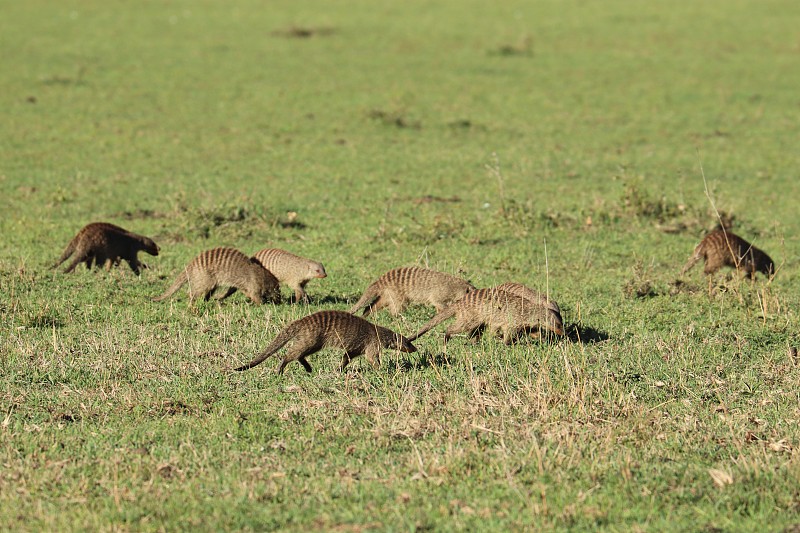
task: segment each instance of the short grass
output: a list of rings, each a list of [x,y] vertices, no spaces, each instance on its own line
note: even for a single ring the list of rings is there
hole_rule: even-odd
[[[800,360],[798,257],[800,169],[800,14],[794,2],[737,0],[670,3],[549,1],[336,2],[295,1],[47,2],[4,2],[0,24],[0,366],[0,528],[18,530],[589,530],[780,530],[800,524]],[[227,371],[257,354],[286,323],[319,308],[346,309],[372,279],[393,266],[419,264],[462,275],[480,287],[515,279],[551,293],[563,307],[571,338],[506,346],[494,340],[442,342],[440,330],[418,340],[418,354],[385,353],[378,371],[359,360],[339,374],[335,352],[312,355],[313,375],[294,364],[278,378],[275,358],[244,374]],[[189,307],[185,294],[161,305],[151,302],[198,251],[224,244],[252,252],[266,246],[283,247],[324,262],[330,277],[309,284],[313,306],[253,306],[242,297]],[[94,219],[114,222],[154,238],[163,250],[139,279],[126,271],[60,273],[49,268],[75,231]],[[772,284],[723,277],[711,298],[699,267],[677,283],[680,268],[701,236],[717,222],[712,203],[739,233],[770,253],[781,268]],[[397,319],[380,313],[374,321],[409,334],[432,315],[417,307]]]

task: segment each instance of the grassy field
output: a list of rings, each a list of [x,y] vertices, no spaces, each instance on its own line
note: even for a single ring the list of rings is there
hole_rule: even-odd
[[[800,216],[800,13],[795,2],[729,0],[660,2],[510,1],[292,1],[0,2],[0,405],[0,530],[428,530],[795,531],[800,523],[800,362],[790,349],[800,346]],[[289,322],[318,309],[347,309],[373,279],[391,267],[415,264],[461,275],[481,287],[514,280],[550,292],[562,307],[570,338],[505,345],[494,339],[442,341],[441,328],[417,341],[417,354],[384,352],[379,370],[358,359],[342,374],[338,354],[327,350],[311,357],[313,375],[293,363],[280,378],[275,358],[243,374],[228,370],[251,359]],[[249,252],[277,246],[323,262],[330,276],[307,286],[313,305],[254,305],[238,294],[223,302],[189,306],[185,292],[165,303],[152,302],[199,251],[226,244]],[[100,219],[155,238],[162,252],[138,278],[125,269],[67,274],[49,268],[80,227]],[[711,298],[701,268],[677,275],[696,243],[718,222],[715,210],[781,266],[772,283],[721,276]],[[419,306],[396,318],[381,312],[373,321],[410,335],[433,314]]]

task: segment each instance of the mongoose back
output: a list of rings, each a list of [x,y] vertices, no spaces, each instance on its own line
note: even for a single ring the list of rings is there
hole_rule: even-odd
[[[306,284],[313,278],[325,278],[327,275],[324,267],[321,263],[304,258],[280,249],[264,249],[257,252],[253,257],[276,277],[280,283],[287,285],[294,290],[296,302],[309,302],[305,289]]]
[[[294,341],[287,350],[278,370],[282,375],[287,363],[297,360],[307,372],[313,371],[306,357],[325,348],[333,348],[345,350],[339,370],[344,370],[352,358],[364,354],[374,367],[379,365],[380,353],[382,349],[396,349],[406,353],[416,352],[416,348],[408,339],[386,328],[370,323],[364,319],[343,311],[333,311],[329,310],[314,313],[291,323],[281,331],[263,353],[247,364],[235,369],[242,371],[256,366],[275,353],[289,342]]]
[[[702,258],[705,262],[704,273],[710,276],[725,266],[735,268],[748,274],[754,279],[757,271],[770,278],[775,272],[775,266],[773,261],[768,255],[745,240],[729,231],[721,230],[716,230],[706,235],[696,248],[681,272],[682,276]]]
[[[216,298],[224,299],[238,289],[258,305],[268,300],[277,303],[281,302],[278,281],[273,275],[254,259],[233,248],[220,247],[202,252],[190,262],[178,276],[173,284],[161,296],[154,298],[154,301],[161,301],[171,296],[180,289],[182,285],[188,282],[189,297],[192,302],[201,296],[207,301],[216,290],[226,286],[229,290]]]
[[[139,261],[137,255],[140,250],[154,256],[159,255],[159,248],[153,240],[147,237],[131,232],[113,224],[102,222],[94,222],[83,227],[71,240],[58,260],[52,267],[56,268],[70,257],[74,257],[65,270],[65,273],[72,272],[79,263],[85,263],[87,270],[91,268],[93,261],[96,267],[104,266],[107,270],[125,260],[135,274],[139,274],[141,269],[147,266]]]
[[[559,316],[549,308],[536,304],[521,296],[494,288],[474,290],[435,316],[408,340],[413,341],[449,318],[455,317],[455,322],[446,329],[445,342],[455,334],[466,333],[471,337],[479,337],[484,329],[496,334],[502,332],[504,343],[509,344],[522,333],[537,331],[540,335],[542,330],[548,330],[559,335],[564,335],[563,325]]]
[[[440,311],[459,299],[469,292],[475,289],[469,282],[451,275],[418,267],[401,267],[390,270],[381,276],[367,288],[356,304],[349,311],[354,314],[364,307],[364,317],[387,306],[392,315],[396,316],[400,313],[410,304],[430,304]]]
[[[559,319],[561,319],[561,312],[558,303],[554,300],[550,299],[544,294],[519,283],[510,282],[495,286],[496,289],[512,293],[527,299],[534,303],[548,308],[558,315]]]

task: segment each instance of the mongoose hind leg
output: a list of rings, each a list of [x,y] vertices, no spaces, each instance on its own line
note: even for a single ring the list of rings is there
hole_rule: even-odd
[[[387,306],[391,315],[396,317],[400,315],[406,306],[406,302],[405,298],[394,293],[389,293],[382,299],[386,302],[385,306]]]
[[[367,317],[367,316],[380,310],[387,306],[387,305],[383,296],[379,296],[373,303],[366,306],[362,314],[363,317]]]
[[[84,262],[89,270],[91,267],[91,259],[92,261],[91,255],[87,260],[87,257],[82,254],[76,254],[74,258],[67,267],[64,271],[65,273],[69,273],[73,271],[77,266],[77,265]]]
[[[482,325],[473,329],[467,333],[467,336],[472,343],[476,343],[479,342],[483,334],[485,327]]]
[[[725,262],[717,255],[713,256],[709,255],[705,257],[704,273],[707,275],[712,275],[725,265]]]
[[[190,300],[193,304],[197,300],[201,298],[205,301],[209,300],[215,288],[213,285],[209,286],[202,284],[192,284],[190,279],[188,292]]]
[[[282,375],[286,366],[293,361],[299,361],[307,372],[311,372],[311,365],[307,362],[306,357],[320,350],[321,346],[314,344],[310,345],[304,344],[298,339],[286,352],[278,370],[278,374]]]
[[[482,329],[483,324],[480,319],[473,317],[459,317],[445,330],[445,341],[446,341],[455,334],[466,333],[473,336],[477,331]]]
[[[237,288],[235,287],[229,287],[223,292],[219,292],[215,291],[215,293],[214,298],[219,301],[223,300],[234,294],[237,290]]]

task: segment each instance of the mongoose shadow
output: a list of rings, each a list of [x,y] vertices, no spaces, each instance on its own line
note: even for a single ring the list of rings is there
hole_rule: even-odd
[[[596,329],[590,326],[581,325],[576,323],[570,325],[565,328],[566,332],[566,338],[573,342],[578,343],[591,344],[605,341],[610,338],[606,332]]]
[[[388,363],[386,371],[389,374],[400,372],[420,371],[432,367],[450,367],[454,362],[454,358],[441,351],[434,353],[425,351],[417,353],[417,357],[410,357],[406,356],[399,359],[392,360]]]
[[[334,304],[351,304],[356,301],[360,295],[356,295],[351,297],[334,294],[330,294],[320,297],[312,297],[311,299],[312,303],[321,305]]]

